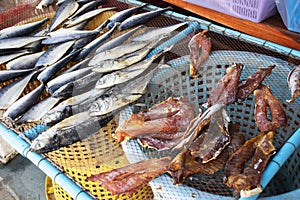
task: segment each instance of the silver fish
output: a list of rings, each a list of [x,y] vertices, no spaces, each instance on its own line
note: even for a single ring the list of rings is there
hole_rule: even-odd
[[[41,0],[40,3],[36,6],[36,10],[37,9],[43,10],[43,8],[47,7],[53,4],[54,0]]]
[[[87,58],[77,63],[63,72],[61,73],[63,74],[78,70],[83,68],[88,67],[89,58]]]
[[[67,51],[71,48],[74,43],[74,41],[71,41],[67,42],[50,46],[40,57],[35,64],[35,67],[46,66],[52,65],[53,64],[63,57]]]
[[[39,21],[29,23],[21,25],[9,27],[1,30],[0,33],[0,39],[9,38],[13,37],[26,36],[28,35],[40,27],[47,21],[49,21],[49,18],[45,18]]]
[[[90,104],[94,101],[100,96],[104,94],[106,90],[99,90],[93,89],[79,95],[73,96],[63,101],[53,108],[48,112],[44,115],[40,123],[47,126],[51,126],[68,117],[76,113],[82,112],[87,110],[88,109]]]
[[[89,63],[89,66],[96,66],[102,61],[107,60],[111,60],[116,59],[127,54],[134,52],[143,48],[151,42],[146,41],[144,42],[132,42],[126,43],[108,50],[98,53],[93,56],[92,57]]]
[[[79,7],[79,4],[74,0],[67,0],[61,4],[57,10],[51,22],[49,30],[50,30],[50,32],[57,28],[60,24],[73,14],[76,12]]]
[[[80,7],[69,19],[73,19],[85,13],[90,11],[99,6],[105,3],[107,1],[105,0],[94,0],[96,1],[92,1],[85,4]]]
[[[56,98],[50,96],[44,99],[32,107],[20,118],[17,121],[18,124],[28,122],[37,122],[41,120],[44,115],[60,101],[60,99]]]
[[[115,14],[108,18],[106,24],[102,25],[107,27],[107,29],[111,29],[117,22],[121,23],[122,22],[126,19],[142,10],[142,9],[148,5],[149,4],[143,4],[143,5],[136,7],[129,8],[116,13],[117,14]]]
[[[110,93],[107,94],[102,96],[98,99],[90,106],[89,111],[90,115],[93,116],[100,116],[105,115],[109,113],[115,112],[120,109],[132,103],[138,99],[145,94],[147,86],[154,74],[154,73],[159,66],[158,64],[157,66],[149,70],[147,70],[135,78],[122,84],[120,84],[113,88]]]
[[[86,57],[90,54],[96,49],[104,43],[111,36],[114,31],[116,27],[115,25],[115,28],[113,28],[107,32],[103,34],[97,38],[93,40],[84,46],[82,47],[81,51],[74,61],[77,61]]]
[[[87,68],[79,69],[78,70],[67,73],[62,74],[53,79],[47,83],[47,91],[51,94],[52,94],[59,88],[67,83],[72,82],[70,81],[75,81],[75,80],[80,78],[91,72],[91,67]]]
[[[290,89],[291,93],[291,97],[292,96],[290,100],[287,100],[288,103],[293,103],[300,94],[300,65],[299,65],[295,67],[289,72],[287,82],[288,80],[288,85]]]
[[[0,50],[18,49],[27,45],[31,43],[39,41],[47,38],[47,37],[29,36],[22,36],[18,37],[10,38],[1,39],[0,42]]]
[[[160,15],[164,12],[173,8],[169,7],[166,7],[168,8],[165,8],[157,10],[147,12],[134,15],[128,18],[121,23],[118,28],[119,28],[120,31],[128,29],[133,27],[144,23]]]
[[[5,109],[7,108],[18,99],[29,82],[36,73],[35,71],[27,75],[23,78],[13,82],[5,86],[0,89],[0,107],[1,109]]]
[[[114,71],[126,68],[127,67],[140,61],[147,56],[148,53],[156,46],[159,41],[160,40],[156,40],[156,41],[151,43],[147,46],[146,47],[139,50],[125,55],[121,57],[116,59],[106,60],[98,63],[98,66],[94,66],[94,67],[92,70],[92,71],[101,73]]]
[[[149,58],[130,66],[129,67],[119,71],[112,72],[105,75],[98,80],[95,87],[98,89],[101,89],[111,87],[118,84],[123,83],[127,81],[136,77],[145,71],[153,62],[156,59],[164,52],[162,51]]]
[[[155,38],[160,37],[158,36],[169,34],[179,28],[187,24],[187,22],[183,22],[178,24],[168,26],[166,27],[159,28],[155,28],[133,37],[132,39],[131,37],[131,41],[146,41],[153,40]]]
[[[99,78],[101,78],[103,74],[94,72],[92,72],[88,74],[87,75],[72,82],[70,82],[62,86],[53,93],[52,96],[60,98],[68,98],[72,96],[80,94],[87,91],[88,90],[93,88],[97,80],[98,82]]]
[[[19,70],[30,69],[34,68],[36,63],[40,57],[45,51],[41,51],[43,52],[39,52],[22,56],[11,61],[6,64],[6,68],[9,70]]]
[[[92,30],[93,31],[85,30],[75,30],[62,28],[56,31],[51,32],[47,35],[51,36],[47,38],[42,41],[42,44],[46,44],[47,45],[60,43],[78,39],[94,35],[96,35],[100,32],[96,31]]]
[[[3,116],[6,117],[13,119],[15,119],[23,114],[28,110],[34,105],[37,103],[41,95],[45,88],[45,85],[42,84],[16,101],[11,105],[8,108],[4,113]]]
[[[23,70],[0,70],[0,82],[4,82],[15,78],[21,77],[28,74],[34,70],[32,69],[25,69]]]
[[[69,19],[69,20],[65,22],[63,26],[66,27],[71,27],[78,24],[82,22],[90,19],[106,11],[108,11],[116,8],[114,7],[108,7],[106,8],[101,8],[90,11],[83,14],[75,18]]]
[[[30,51],[28,50],[24,50],[10,54],[6,55],[1,55],[0,58],[0,64],[3,64],[19,57],[30,53]]]
[[[82,112],[84,113],[79,113],[70,117],[65,119],[57,124],[46,130],[42,133],[35,139],[33,141],[31,145],[30,150],[35,152],[44,153],[55,150],[82,140],[94,134],[99,133],[100,129],[108,123],[113,117],[112,115],[103,117],[92,117],[86,112]]]
[[[79,51],[75,51],[75,52],[69,54],[61,59],[55,63],[46,67],[38,76],[37,79],[45,84],[52,78],[54,74],[67,65],[74,57],[78,55]]]
[[[95,53],[99,53],[105,51],[109,49],[111,49],[122,44],[123,43],[128,39],[135,33],[143,27],[144,26],[139,26],[127,32],[120,35],[121,36],[116,37],[113,39],[100,46],[100,47],[96,49]]]

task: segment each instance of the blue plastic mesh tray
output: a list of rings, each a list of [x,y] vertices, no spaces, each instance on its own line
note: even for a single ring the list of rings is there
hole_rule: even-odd
[[[186,96],[197,109],[206,102],[212,89],[216,86],[217,82],[224,74],[227,67],[234,63],[243,63],[245,67],[242,72],[241,79],[245,79],[259,68],[276,64],[276,66],[271,75],[265,79],[263,83],[269,86],[273,94],[282,101],[288,117],[289,122],[287,127],[279,129],[274,139],[274,143],[277,151],[299,127],[299,122],[300,112],[299,107],[300,103],[299,99],[293,104],[286,103],[286,100],[290,98],[290,93],[288,87],[286,78],[291,68],[286,61],[274,57],[256,53],[243,51],[235,51],[221,50],[212,52],[209,58],[202,66],[198,78],[194,79],[190,78],[188,71],[189,69],[189,61],[188,56],[184,56],[169,62],[172,68],[158,71],[152,80],[148,91],[144,96],[143,101],[146,105],[143,109],[149,108],[153,105],[166,99],[170,96],[176,97],[181,96]],[[171,179],[168,175],[161,176],[153,180],[150,184],[155,195],[161,199],[180,199],[201,198],[205,199],[210,198],[216,199],[223,198],[233,198],[233,191],[223,184],[223,179],[224,175],[222,171],[212,175],[194,175],[191,179],[187,179],[184,185],[178,186],[173,185]],[[240,122],[240,131],[246,134],[246,139],[253,137],[259,132],[255,123],[253,115],[254,106],[253,95],[250,95],[245,101],[228,106],[228,111],[230,115],[232,122]],[[281,178],[279,183],[276,177],[261,195],[267,197],[293,190],[298,187],[300,177],[297,170],[291,168],[283,168],[280,172]],[[129,161],[133,163],[142,160],[155,157],[161,157],[168,155],[169,151],[157,151],[144,148],[140,146],[136,139],[121,143]],[[133,112],[134,107],[130,107],[121,112],[120,123]],[[299,166],[298,156],[292,156],[288,162],[295,166]],[[282,187],[282,180],[289,181],[289,183]],[[272,184],[272,182],[277,182],[277,184]]]

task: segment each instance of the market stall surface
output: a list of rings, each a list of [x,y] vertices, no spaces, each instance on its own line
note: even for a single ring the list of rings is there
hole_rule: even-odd
[[[27,200],[46,200],[45,187],[45,179],[46,175],[37,167],[31,162],[27,159],[21,156],[22,155],[18,155],[10,161],[5,165],[0,165],[0,199],[3,199],[5,197],[6,200],[14,199]],[[15,198],[10,194],[14,194],[18,197]],[[1,182],[1,178],[3,179]],[[6,198],[9,197],[9,199]]]

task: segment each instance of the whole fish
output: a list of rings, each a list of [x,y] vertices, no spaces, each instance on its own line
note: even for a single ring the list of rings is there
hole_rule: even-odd
[[[45,88],[45,86],[46,85],[42,84],[16,101],[11,105],[8,108],[4,113],[3,116],[6,117],[13,119],[15,119],[23,114],[27,111],[34,105],[37,103],[41,95]]]
[[[127,54],[134,52],[143,48],[151,42],[146,41],[144,42],[132,42],[126,43],[108,50],[98,53],[91,57],[89,64],[91,66],[97,66],[101,61],[108,60],[116,59]]]
[[[106,22],[104,22],[108,25],[103,24],[108,28],[106,29],[111,29],[117,22],[121,23],[122,22],[126,19],[142,10],[143,8],[147,6],[147,4],[143,4],[143,5],[136,7],[129,8],[116,13],[109,18],[108,18]]]
[[[43,116],[61,100],[50,96],[44,99],[35,105],[31,107],[28,111],[24,113],[21,118],[20,117],[17,121],[18,124],[30,122],[36,122],[40,121]]]
[[[113,88],[111,92],[108,94],[102,96],[98,99],[90,106],[89,111],[90,115],[93,116],[98,116],[105,115],[112,112],[116,111],[134,102],[138,99],[145,94],[147,86],[154,74],[155,70],[161,65],[157,65],[151,69],[147,70],[135,78],[122,84],[120,84]]]
[[[30,53],[30,51],[28,50],[24,50],[20,51],[6,55],[1,55],[0,58],[0,64],[3,64],[15,59],[19,57]]]
[[[0,51],[12,49],[18,49],[27,45],[31,43],[46,39],[47,37],[40,36],[42,37],[34,36],[20,36],[18,37],[9,38],[1,39],[0,42]]]
[[[150,51],[161,41],[157,40],[151,43],[147,46],[139,50],[125,55],[121,57],[116,59],[106,60],[102,62],[99,62],[92,70],[92,71],[97,72],[101,72],[101,73],[114,71],[122,69],[127,67],[140,61],[147,56]]]
[[[110,38],[110,37],[114,31],[116,27],[116,26],[107,32],[103,34],[97,38],[93,40],[84,46],[82,48],[79,54],[75,59],[74,61],[78,61],[86,57],[90,54],[96,49],[104,43],[105,43],[106,40]]]
[[[28,35],[40,27],[47,21],[49,21],[49,19],[48,17],[38,21],[29,23],[21,25],[9,27],[1,30],[0,33],[0,39],[9,38],[13,37],[26,36]]]
[[[56,31],[51,32],[47,35],[51,36],[47,38],[42,41],[42,44],[46,44],[47,45],[60,43],[78,39],[94,35],[96,35],[100,32],[96,31],[92,30],[93,31],[85,30],[75,30],[62,28]]]
[[[35,67],[46,66],[47,66],[51,65],[55,63],[65,55],[67,51],[71,48],[74,43],[74,41],[71,41],[67,42],[50,46],[39,58],[35,64]]]
[[[38,76],[37,79],[45,84],[52,78],[54,74],[67,65],[74,57],[78,55],[79,51],[75,51],[75,52],[69,54],[61,59],[55,63],[51,65],[46,67]]]
[[[42,133],[35,139],[33,141],[31,145],[30,150],[35,152],[44,153],[55,150],[82,140],[94,134],[99,133],[100,129],[106,125],[113,117],[112,115],[101,117],[91,117],[88,112],[82,112],[84,113],[79,113],[70,117],[65,119],[57,124],[48,129]]]
[[[37,9],[43,10],[43,8],[47,7],[53,4],[54,2],[54,0],[41,0],[40,3],[36,6],[36,10]]]
[[[120,35],[121,36],[116,37],[113,39],[107,42],[96,49],[95,53],[99,53],[105,51],[109,49],[111,49],[122,44],[123,43],[128,39],[136,32],[144,26],[139,26],[127,32]]]
[[[28,74],[34,70],[32,69],[24,69],[22,70],[0,70],[0,82],[4,82],[15,78],[21,77]]]
[[[61,102],[56,106],[47,112],[43,117],[40,123],[47,126],[51,126],[74,114],[86,111],[89,107],[90,104],[94,101],[100,96],[104,94],[106,90],[100,90],[92,89],[84,93],[68,98],[65,100]]]
[[[95,83],[101,78],[103,74],[102,73],[92,72],[88,74],[87,75],[72,82],[70,82],[62,86],[58,89],[52,94],[53,97],[62,98],[68,98],[75,95],[83,93],[90,89],[94,87]]]
[[[62,74],[53,79],[47,83],[47,91],[51,94],[52,94],[59,88],[67,83],[74,81],[82,77],[91,72],[91,67],[87,68],[85,68],[74,71],[67,73]]]
[[[131,41],[150,41],[154,39],[159,37],[160,36],[164,37],[164,35],[168,35],[172,32],[181,27],[187,24],[187,22],[183,22],[178,24],[168,26],[166,27],[159,28],[155,28],[138,35],[131,38]]]
[[[105,1],[107,0],[94,0],[96,1],[92,1],[87,3],[83,5],[71,16],[70,17],[69,19],[73,19],[83,14],[88,12],[101,5],[107,2]]]
[[[299,65],[295,67],[289,72],[287,80],[288,81],[288,85],[290,89],[291,93],[291,97],[292,96],[290,100],[287,100],[288,103],[294,103],[292,102],[296,101],[297,96],[300,96],[300,65]]]
[[[36,63],[40,57],[45,51],[41,51],[43,52],[39,52],[22,56],[11,61],[6,64],[6,68],[9,70],[21,70],[30,69],[34,68]]]
[[[130,66],[129,67],[122,70],[116,71],[105,75],[98,80],[95,87],[98,89],[101,89],[111,87],[115,85],[123,83],[127,81],[136,77],[146,70],[153,62],[156,59],[165,51],[162,51],[149,58]]]
[[[7,85],[2,87],[0,90],[0,107],[1,109],[5,109],[7,108],[18,99],[29,82],[32,78],[32,77],[38,72],[34,71],[27,75],[23,78],[13,82]]]
[[[50,32],[57,28],[60,24],[61,24],[69,17],[76,12],[79,7],[79,4],[74,0],[66,0],[60,5],[55,14],[52,20],[49,28]]]
[[[98,15],[106,11],[108,11],[116,8],[114,7],[108,7],[106,8],[100,8],[90,11],[87,12],[75,18],[69,19],[69,20],[65,22],[63,26],[69,28],[67,27],[71,27],[80,23],[84,21],[89,20]]]
[[[118,28],[119,28],[120,31],[128,29],[133,27],[144,23],[160,15],[164,12],[173,8],[170,7],[168,7],[163,9],[151,11],[139,14],[134,15],[128,18],[121,23]]]
[[[78,70],[84,68],[88,67],[89,58],[85,58],[87,59],[84,59],[81,61],[77,63],[63,72],[61,73],[63,74]]]

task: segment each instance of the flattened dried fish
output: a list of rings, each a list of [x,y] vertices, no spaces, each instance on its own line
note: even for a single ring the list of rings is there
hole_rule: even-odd
[[[49,30],[50,30],[50,32],[57,28],[60,24],[69,17],[76,12],[79,7],[79,4],[74,0],[66,0],[60,5],[55,14],[51,22]]]
[[[49,18],[44,18],[42,20],[25,24],[16,26],[12,26],[1,30],[0,33],[0,39],[9,38],[13,37],[26,36],[28,35],[39,28],[40,27],[47,21],[49,21]]]
[[[289,72],[288,79],[288,83],[291,93],[292,98],[289,100],[286,101],[289,103],[293,103],[300,94],[300,65],[295,67]]]
[[[257,89],[253,92],[255,99],[254,117],[257,125],[260,131],[264,132],[273,130],[274,131],[278,128],[282,126],[286,126],[287,124],[287,119],[286,115],[285,110],[280,100],[274,96],[273,95],[270,90],[269,87],[265,86],[259,86],[261,87]],[[273,120],[269,120],[267,116],[267,105],[268,105],[272,119]]]

